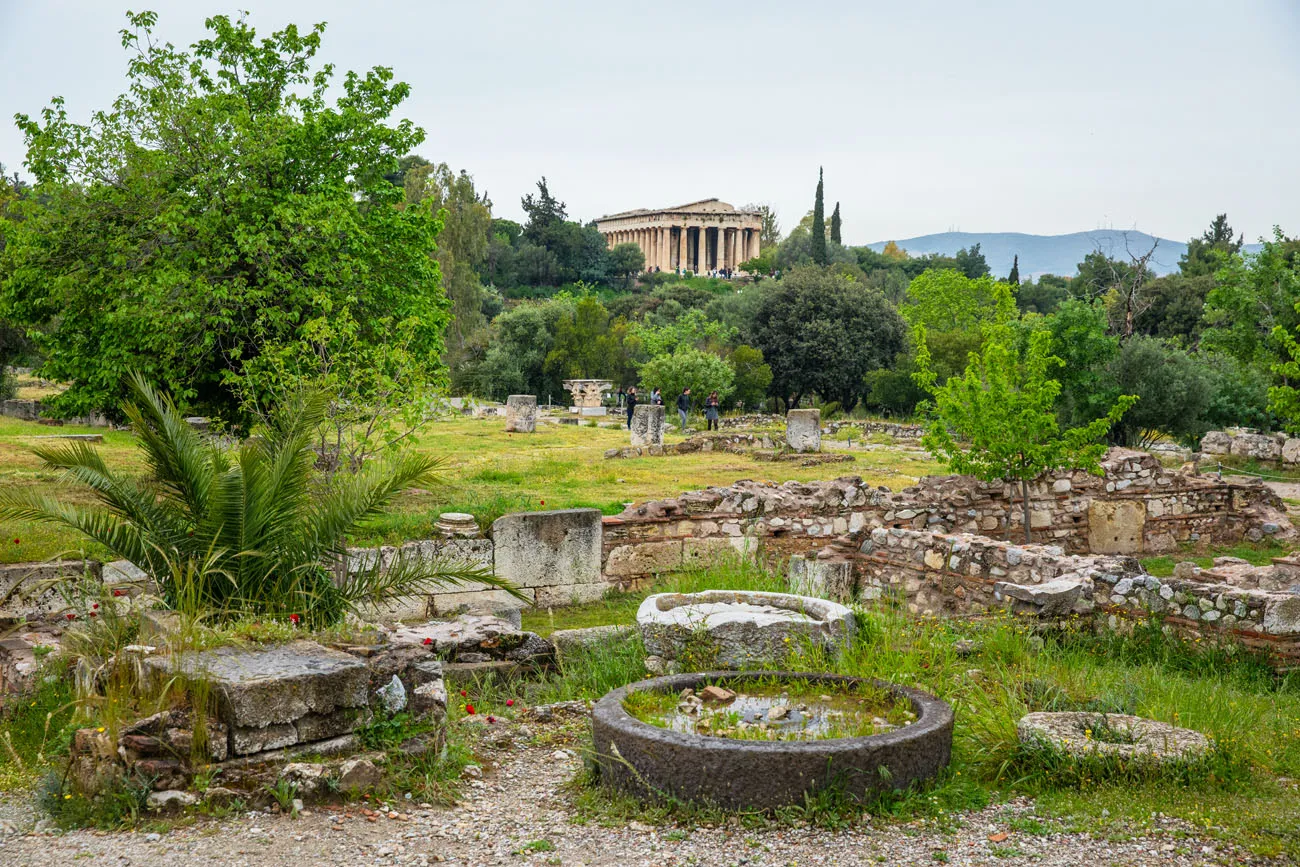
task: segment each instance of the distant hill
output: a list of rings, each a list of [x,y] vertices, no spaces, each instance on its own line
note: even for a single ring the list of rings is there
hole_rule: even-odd
[[[1186,253],[1187,243],[1151,236],[1139,231],[1096,230],[1060,235],[1039,235],[1020,233],[949,232],[896,240],[897,245],[913,256],[929,254],[954,255],[958,249],[979,244],[994,276],[1004,277],[1009,273],[1015,255],[1019,254],[1019,268],[1022,279],[1049,273],[1064,276],[1075,275],[1078,263],[1089,253],[1099,249],[1114,258],[1127,260],[1126,237],[1128,248],[1136,255],[1143,255],[1155,240],[1160,241],[1150,267],[1160,275],[1177,272],[1179,259]],[[887,241],[867,245],[877,251],[882,251]],[[1246,245],[1246,251],[1258,250],[1259,245]]]

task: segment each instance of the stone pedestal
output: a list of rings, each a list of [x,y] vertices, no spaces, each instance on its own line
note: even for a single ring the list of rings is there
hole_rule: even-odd
[[[630,429],[631,445],[635,447],[646,446],[662,445],[665,422],[666,408],[661,405],[637,405],[634,410]]]
[[[474,538],[481,535],[476,519],[472,514],[455,512],[440,513],[439,520],[434,524],[440,535],[446,538]]]
[[[531,433],[535,432],[537,415],[537,398],[533,395],[509,395],[506,404],[506,432],[514,432]]]
[[[789,446],[794,452],[819,452],[821,439],[820,422],[820,409],[797,409],[787,412],[786,440]]]

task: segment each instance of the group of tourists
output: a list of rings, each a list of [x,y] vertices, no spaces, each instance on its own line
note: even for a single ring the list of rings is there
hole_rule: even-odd
[[[717,390],[710,392],[704,403],[704,412],[708,430],[718,430],[720,417],[720,401]],[[620,386],[617,394],[618,406],[626,409],[627,426],[630,430],[635,408],[639,403],[635,386],[630,387],[625,390]],[[685,387],[677,397],[676,406],[683,431],[686,427],[688,418],[692,405],[690,387]],[[648,401],[649,405],[658,406],[664,405],[664,399],[660,389],[656,387],[652,391]]]

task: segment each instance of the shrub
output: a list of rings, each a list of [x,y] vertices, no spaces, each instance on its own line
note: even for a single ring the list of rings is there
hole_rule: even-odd
[[[132,378],[134,400],[121,408],[137,433],[151,480],[143,483],[109,469],[95,449],[82,441],[33,449],[48,470],[58,470],[89,488],[98,505],[82,507],[29,491],[0,491],[0,519],[48,521],[74,528],[144,570],[154,581],[168,605],[229,620],[244,612],[283,617],[296,615],[314,627],[330,625],[363,604],[472,580],[514,592],[509,584],[482,570],[449,569],[442,564],[399,554],[391,564],[353,573],[336,583],[329,570],[345,562],[344,538],[362,523],[381,516],[398,495],[408,489],[437,483],[435,460],[407,454],[374,461],[360,471],[323,484],[314,470],[313,436],[325,408],[324,398],[308,395],[280,406],[261,433],[237,445],[224,445],[205,438],[190,427],[172,402],[137,376]]]

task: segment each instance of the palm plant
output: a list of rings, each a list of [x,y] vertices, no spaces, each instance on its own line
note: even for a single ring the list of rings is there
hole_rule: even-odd
[[[271,416],[263,432],[237,445],[223,445],[194,431],[171,400],[137,375],[132,377],[133,399],[121,407],[139,439],[149,473],[141,482],[109,469],[95,449],[83,441],[32,449],[48,469],[61,470],[72,481],[89,487],[98,504],[85,508],[26,491],[0,491],[0,519],[35,520],[69,525],[150,575],[165,601],[223,619],[246,613],[286,617],[295,614],[314,627],[332,624],[362,605],[467,582],[477,582],[519,595],[512,586],[485,570],[455,567],[403,553],[359,571],[346,570],[345,537],[363,522],[383,513],[403,490],[437,484],[436,459],[405,453],[323,483],[314,469],[313,437],[327,406],[323,396],[309,394],[287,401]],[[178,563],[200,564],[202,568],[177,568]]]

